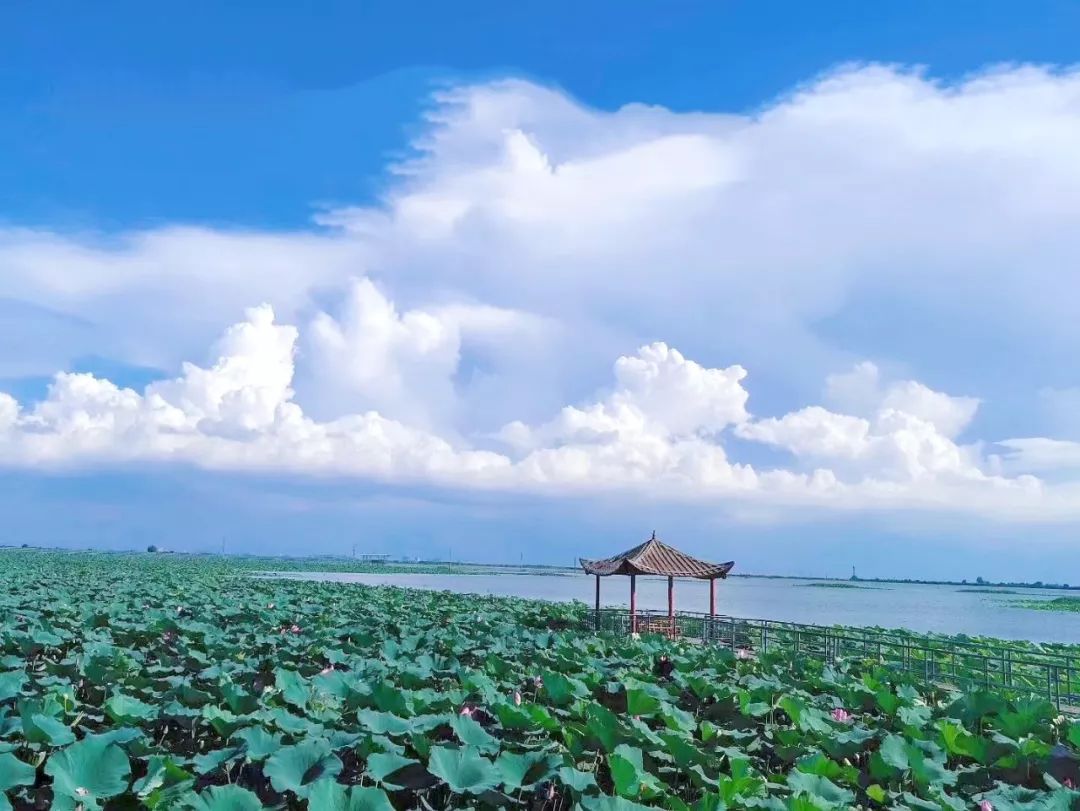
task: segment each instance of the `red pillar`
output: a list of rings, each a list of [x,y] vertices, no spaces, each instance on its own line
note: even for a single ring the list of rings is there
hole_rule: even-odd
[[[710,616],[714,617],[716,612],[715,607],[715,578],[710,578],[710,592],[709,596],[710,610]]]
[[[598,631],[600,627],[600,575],[595,575],[595,626]]]
[[[636,575],[632,574],[630,576],[630,604],[631,626],[631,631],[636,633],[637,629],[636,604]]]
[[[674,578],[671,576],[668,577],[668,606],[669,632],[673,637],[675,632],[674,615]]]

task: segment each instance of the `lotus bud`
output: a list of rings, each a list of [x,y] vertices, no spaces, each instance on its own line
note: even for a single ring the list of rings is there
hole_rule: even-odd
[[[994,807],[990,801],[986,800],[982,800],[979,804],[979,811],[994,811]]]
[[[515,706],[520,706],[522,702],[522,697],[520,691],[514,691],[513,699]]]

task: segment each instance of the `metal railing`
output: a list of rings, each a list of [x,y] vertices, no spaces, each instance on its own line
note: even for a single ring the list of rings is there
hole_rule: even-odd
[[[1035,652],[1023,647],[873,628],[835,627],[680,611],[675,614],[675,634],[681,639],[725,646],[755,657],[779,652],[789,656],[814,658],[829,663],[844,659],[873,663],[910,675],[928,687],[935,685],[945,688],[993,690],[1009,694],[1026,694],[1045,697],[1059,709],[1080,708],[1080,655]],[[592,625],[596,631],[631,633],[631,615],[627,609],[604,608],[593,614]],[[652,629],[668,634],[668,613],[660,611],[636,611],[636,630],[646,634]]]

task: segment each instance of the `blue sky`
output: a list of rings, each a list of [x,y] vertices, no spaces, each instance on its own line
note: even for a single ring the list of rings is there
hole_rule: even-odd
[[[70,3],[9,10],[0,41],[0,357],[0,496],[12,541],[128,547],[159,537],[175,547],[248,549],[346,551],[356,537],[369,550],[547,563],[624,546],[653,528],[700,554],[739,560],[754,571],[967,576],[978,558],[984,576],[1047,579],[1080,557],[1073,540],[1080,517],[1080,390],[1074,368],[1075,202],[1080,176],[1070,144],[1080,129],[1080,82],[1072,68],[1080,11],[1073,3],[837,3],[823,9],[796,3],[546,4],[326,4],[306,15],[290,4],[113,4],[107,14]]]

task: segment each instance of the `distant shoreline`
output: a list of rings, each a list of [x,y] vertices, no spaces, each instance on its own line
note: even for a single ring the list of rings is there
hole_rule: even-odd
[[[370,561],[342,555],[280,556],[237,553],[183,552],[161,549],[154,552],[63,548],[26,545],[0,544],[0,551],[20,551],[89,552],[114,555],[153,554],[174,554],[183,556],[212,558],[223,557],[247,562],[251,564],[285,562],[299,571],[336,571],[373,574],[481,574],[485,572],[526,575],[533,574],[564,575],[580,575],[580,568],[550,564],[506,563],[489,563],[469,561],[423,560],[400,560]],[[732,573],[729,577],[737,578],[828,582],[833,583],[924,585],[960,587],[993,593],[997,590],[1019,589],[1063,591],[1080,591],[1080,585],[1014,581],[1010,582],[992,582],[977,578],[973,580],[942,580],[903,578],[845,577],[750,573]],[[316,569],[319,563],[330,565],[332,569]],[[264,565],[258,567],[268,571],[277,567]]]

